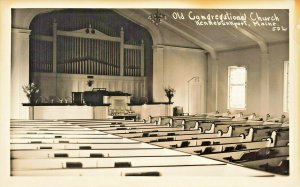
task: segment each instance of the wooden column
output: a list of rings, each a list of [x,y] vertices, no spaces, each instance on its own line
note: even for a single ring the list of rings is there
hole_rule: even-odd
[[[53,73],[55,73],[57,72],[57,25],[56,20],[54,20],[53,25],[53,71],[52,69]]]
[[[264,116],[268,113],[269,113],[270,108],[269,107],[270,101],[269,103],[270,93],[269,82],[270,84],[269,75],[269,54],[266,52],[262,52],[261,55],[261,84],[260,82],[261,90],[261,115]]]
[[[124,74],[124,32],[123,27],[121,27],[120,34],[121,41],[120,44],[120,76],[123,76]]]
[[[161,102],[165,100],[165,96],[163,88],[165,87],[164,82],[164,48],[159,46],[154,46],[153,49],[153,84],[152,82],[153,88],[153,101],[156,102]]]
[[[28,85],[29,81],[29,37],[31,30],[21,29],[12,28],[12,32],[11,35],[12,39],[11,56],[11,85],[10,90],[11,104],[10,111],[11,109],[10,117],[13,119],[29,119],[29,107],[23,107],[21,103],[27,103],[28,99],[22,89],[22,86]]]
[[[141,44],[141,68],[140,73],[141,71],[140,76],[144,76],[144,43],[142,39]]]
[[[219,64],[218,59],[214,59],[212,63],[212,82],[211,84],[213,92],[213,97],[214,97],[213,101],[215,102],[214,105],[214,111],[218,111],[219,106],[218,105],[218,78],[219,68]]]

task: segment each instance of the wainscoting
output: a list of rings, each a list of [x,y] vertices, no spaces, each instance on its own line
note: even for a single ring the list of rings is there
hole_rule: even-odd
[[[86,119],[106,119],[110,117],[109,112],[110,106],[88,106],[66,105],[59,106],[54,104],[53,106],[22,106],[29,110],[29,114],[28,119]],[[172,115],[172,110],[171,112],[172,105],[168,104],[146,104],[142,105],[129,106],[128,109],[136,113],[139,121],[143,119],[148,120],[149,115],[154,116],[168,116]]]
[[[72,92],[81,92],[89,90],[87,83],[87,75],[73,74],[51,73],[32,73],[32,80],[40,86],[40,93],[41,97],[46,98],[53,97],[57,97],[60,99],[64,99],[71,98]],[[147,97],[146,86],[146,77],[140,77],[118,76],[113,76],[93,75],[94,82],[92,86],[94,88],[105,88],[109,91],[120,91],[131,94],[133,96],[138,98]]]

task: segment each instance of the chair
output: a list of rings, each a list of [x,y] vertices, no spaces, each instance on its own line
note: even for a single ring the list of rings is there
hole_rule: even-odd
[[[133,95],[130,99],[130,103],[133,104],[138,104],[138,98],[134,96]]]
[[[173,109],[173,116],[179,116],[190,115],[188,113],[184,113],[183,111],[183,107],[181,106],[175,106]]]

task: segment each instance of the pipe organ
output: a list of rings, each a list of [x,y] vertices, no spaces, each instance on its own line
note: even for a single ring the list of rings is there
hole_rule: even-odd
[[[128,44],[124,43],[124,32],[122,27],[120,31],[120,37],[109,36],[91,27],[73,31],[65,31],[57,30],[57,24],[53,22],[53,36],[39,35],[38,34],[31,36],[32,38],[30,47],[32,52],[30,54],[30,68],[32,72],[49,72],[69,74],[85,74],[98,75],[121,76],[127,76],[144,77],[144,45],[142,40],[140,45]]]
[[[34,71],[35,72],[52,72],[53,66],[53,58],[52,49],[53,47],[52,42],[40,40],[31,40],[30,45],[32,53],[31,52],[31,57],[30,69]]]
[[[34,32],[30,37],[30,69],[32,81],[40,85],[40,95],[44,98],[56,97],[61,98],[70,98],[72,92],[83,92],[90,89],[87,84],[87,75],[94,75],[94,82],[92,87],[105,88],[109,91],[120,91],[128,93],[137,98],[143,98],[147,97],[147,92],[146,77],[144,73],[144,44],[143,40],[137,43],[136,39],[130,38],[130,42],[125,41],[123,28],[121,26],[118,36],[109,32],[106,34],[90,26],[78,26],[76,30],[63,30],[64,26],[57,29],[57,23],[54,22],[50,32]]]
[[[111,75],[116,76],[120,75],[120,45],[118,42],[101,40],[80,38],[65,36],[58,36],[57,65],[58,63],[57,72],[60,73],[83,74],[104,75]]]

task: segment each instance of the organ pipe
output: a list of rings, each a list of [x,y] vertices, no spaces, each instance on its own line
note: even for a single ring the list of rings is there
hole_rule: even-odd
[[[123,76],[124,74],[124,34],[123,27],[121,27],[120,34],[121,41],[120,44],[120,76]]]
[[[52,65],[53,63],[53,68],[52,72],[55,73],[57,72],[57,24],[55,20],[54,19],[53,26],[53,51],[52,49],[53,53],[52,62],[53,62]]]
[[[45,41],[41,38],[36,38],[31,40],[31,50],[35,51],[30,55],[31,62],[30,67],[33,71],[42,72],[55,72],[73,74],[84,74],[107,75],[143,76],[144,72],[144,45],[138,46],[133,42],[135,44],[124,44],[124,31],[121,27],[119,40],[114,40],[86,37],[82,34],[80,37],[71,35],[64,31],[64,33],[58,31],[54,28],[55,33],[52,37],[52,41]],[[111,30],[106,27],[106,31],[112,34]],[[93,36],[91,32],[89,36]]]

